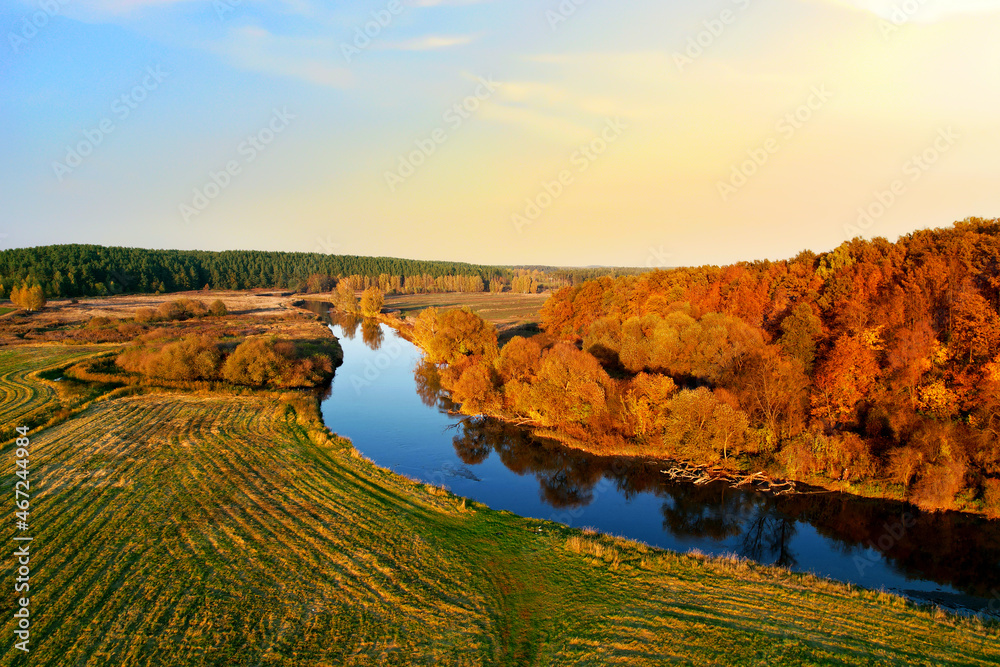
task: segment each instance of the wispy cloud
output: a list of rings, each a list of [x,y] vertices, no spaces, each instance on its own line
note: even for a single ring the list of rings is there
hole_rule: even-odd
[[[477,37],[473,35],[457,35],[453,36],[433,35],[428,35],[400,42],[388,43],[383,44],[380,48],[387,50],[418,51],[433,50],[441,49],[465,45],[471,43]]]
[[[261,27],[243,27],[232,30],[224,40],[209,45],[209,49],[226,59],[233,65],[242,69],[280,76],[296,78],[318,85],[340,88],[349,87],[354,80],[350,70],[340,64],[342,60],[338,43],[329,39],[277,36]]]
[[[913,3],[920,6],[916,11],[907,11],[906,6],[912,3],[901,3],[897,0],[825,0],[833,3],[869,12],[889,21],[897,20],[902,16],[908,21],[931,23],[963,15],[995,13],[1000,13],[1000,0],[925,0]]]

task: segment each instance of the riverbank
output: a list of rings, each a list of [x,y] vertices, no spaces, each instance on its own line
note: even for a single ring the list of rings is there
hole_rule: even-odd
[[[861,498],[909,502],[903,486],[878,480],[832,479],[820,473],[792,478],[787,478],[769,466],[761,467],[752,467],[737,469],[708,464],[695,460],[688,460],[652,455],[642,446],[626,440],[620,441],[613,450],[592,447],[588,441],[570,435],[557,429],[544,428],[520,417],[507,414],[501,410],[493,410],[488,416],[512,425],[527,429],[537,437],[555,441],[565,447],[593,455],[626,457],[645,464],[651,463],[663,465],[663,474],[670,479],[681,478],[698,484],[713,481],[726,481],[737,487],[748,487],[763,491],[779,493],[815,493],[819,492],[842,493]],[[412,336],[413,324],[411,318],[403,319],[394,314],[382,314],[375,319],[391,327],[407,340],[420,347],[420,342]],[[985,511],[974,504],[966,503],[958,509],[942,510],[938,507],[918,508],[924,511],[959,511],[965,514],[990,519]]]
[[[652,665],[670,661],[696,665],[729,664],[1000,664],[1000,626],[913,605],[901,598],[742,560],[670,553],[635,542],[499,512],[376,466],[322,424],[314,395],[252,391],[237,395],[145,389],[140,394],[99,401],[56,425],[31,433],[32,533],[49,555],[33,563],[32,661],[38,664],[176,664],[229,665],[236,660],[262,665],[409,664],[521,665],[525,664]],[[3,390],[51,396],[52,385],[34,372],[54,363],[24,355],[0,355]],[[12,643],[0,646],[0,664],[15,664]],[[13,525],[6,525],[0,539],[12,538]],[[13,457],[13,442],[0,455]],[[12,619],[1,630],[11,637]]]

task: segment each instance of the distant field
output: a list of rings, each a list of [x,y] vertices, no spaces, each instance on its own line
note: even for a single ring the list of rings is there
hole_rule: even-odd
[[[445,294],[428,294],[393,296],[387,297],[385,307],[402,310],[403,315],[415,315],[426,307],[453,308],[467,306],[484,318],[503,328],[538,322],[540,309],[549,296],[547,293],[534,295],[509,293],[496,294],[482,293],[447,293]]]
[[[344,445],[326,441],[307,401],[295,398],[296,409],[271,394],[237,396],[159,392],[98,402],[68,421],[31,436],[32,651],[27,661],[13,647],[13,620],[8,612],[1,623],[0,665],[294,665],[473,665],[846,664],[1000,664],[999,630],[913,608],[896,598],[768,568],[676,555],[609,537],[587,535],[560,526],[488,510],[402,478],[355,457]],[[0,524],[0,541],[13,545],[13,519]],[[11,499],[15,477],[5,474],[0,493]],[[11,466],[13,447],[0,450],[4,467]]]

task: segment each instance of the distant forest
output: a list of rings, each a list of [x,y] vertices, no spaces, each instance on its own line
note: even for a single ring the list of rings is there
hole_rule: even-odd
[[[265,251],[226,251],[222,252],[143,249],[72,244],[13,249],[0,251],[0,298],[7,298],[13,289],[23,286],[41,286],[47,298],[79,297],[137,293],[165,293],[201,289],[232,289],[275,288],[312,292],[329,291],[340,278],[352,278],[350,282],[359,289],[377,285],[387,293],[447,292],[454,291],[507,291],[530,292],[576,284],[599,276],[638,273],[640,269],[527,267],[500,267],[438,261]]]

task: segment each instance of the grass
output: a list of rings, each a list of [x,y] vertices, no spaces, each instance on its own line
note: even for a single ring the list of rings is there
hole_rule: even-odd
[[[32,435],[32,651],[27,658],[13,648],[11,613],[2,617],[0,665],[543,665],[774,664],[955,665],[1000,664],[998,627],[916,608],[896,597],[740,561],[671,554],[624,540],[497,512],[380,469],[322,428],[314,402],[304,395],[156,392],[99,400],[67,420]],[[0,525],[0,540],[12,545],[12,519]],[[0,450],[4,467],[12,469],[13,446]],[[0,493],[10,499],[15,478],[7,474]],[[13,569],[8,555],[3,575],[11,582]]]
[[[12,307],[0,306],[0,316],[2,316],[14,311],[18,309],[14,307]]]
[[[61,374],[55,371],[87,358],[109,351],[108,347],[92,346],[74,346],[24,345],[15,347],[0,348],[0,429],[0,439],[5,440],[13,437],[13,427],[20,425],[38,426],[45,423],[61,409],[68,409],[93,396],[89,390],[72,381],[52,382]]]

